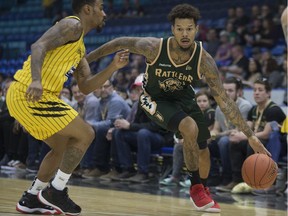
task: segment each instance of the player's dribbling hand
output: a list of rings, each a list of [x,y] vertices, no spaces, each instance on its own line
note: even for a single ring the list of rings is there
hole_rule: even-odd
[[[26,97],[27,101],[31,102],[35,102],[39,101],[42,97],[43,89],[41,82],[42,81],[32,81],[32,82],[28,87],[26,93]]]
[[[248,138],[248,141],[251,147],[254,151],[256,153],[257,153],[265,154],[271,157],[271,154],[270,153],[264,146],[256,136],[252,136]]]
[[[128,64],[129,62],[129,55],[130,53],[128,49],[125,50],[117,52],[113,60],[113,62],[118,69],[122,68]]]

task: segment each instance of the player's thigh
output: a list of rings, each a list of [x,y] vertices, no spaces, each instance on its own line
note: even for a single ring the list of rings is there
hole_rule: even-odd
[[[58,132],[57,131],[57,135],[67,137],[73,138],[79,140],[93,140],[95,135],[93,128],[87,123],[78,115],[78,116],[71,121],[67,126]]]
[[[171,130],[169,127],[170,122],[173,117],[178,113],[182,111],[181,106],[178,104],[174,102],[164,101],[152,101],[149,95],[141,95],[140,100],[140,104],[141,108],[145,111],[148,117],[159,125],[163,128],[167,130]],[[178,125],[173,126],[178,130]]]

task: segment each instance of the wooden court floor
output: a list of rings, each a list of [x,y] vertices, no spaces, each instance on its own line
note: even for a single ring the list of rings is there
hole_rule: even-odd
[[[199,212],[192,210],[190,202],[188,198],[179,198],[170,196],[154,195],[143,193],[127,192],[108,189],[102,189],[90,187],[76,186],[69,186],[69,193],[71,198],[82,207],[82,216],[155,216],[215,216],[283,216],[287,215],[287,211],[268,208],[259,208],[254,205],[249,205],[245,204],[245,200],[236,204],[227,204],[219,202],[221,206],[222,212],[220,213],[211,213]],[[19,179],[0,178],[0,216],[13,216],[20,215],[15,209],[15,205],[21,196],[21,195],[30,185],[31,181]]]

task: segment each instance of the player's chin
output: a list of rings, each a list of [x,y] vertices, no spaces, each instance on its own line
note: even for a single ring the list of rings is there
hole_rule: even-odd
[[[103,29],[103,26],[102,25],[97,27],[96,28],[97,33],[101,33]]]

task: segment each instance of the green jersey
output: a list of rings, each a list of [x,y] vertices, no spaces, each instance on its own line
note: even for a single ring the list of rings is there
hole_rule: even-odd
[[[195,93],[192,84],[197,80],[201,79],[200,66],[201,57],[202,51],[202,46],[201,42],[195,41],[195,48],[193,53],[188,61],[182,64],[178,65],[174,62],[170,54],[169,47],[169,42],[172,38],[161,39],[161,43],[158,55],[156,59],[151,64],[147,63],[146,71],[144,78],[143,86],[146,92],[150,95],[153,100],[170,100],[172,101],[184,99],[183,96],[190,100],[195,97]]]
[[[195,41],[195,48],[191,56],[188,61],[182,64],[178,65],[172,59],[169,49],[169,42],[171,38],[166,39],[161,39],[160,49],[156,59],[151,64],[147,63],[146,71],[143,82],[144,91],[140,97],[140,105],[141,107],[151,119],[162,127],[168,130],[173,131],[179,134],[178,128],[179,122],[185,117],[184,113],[194,119],[197,124],[199,131],[197,140],[200,149],[204,149],[206,146],[206,141],[210,136],[208,129],[208,125],[195,99],[195,93],[192,85],[201,79],[200,67],[202,51],[202,43]]]

